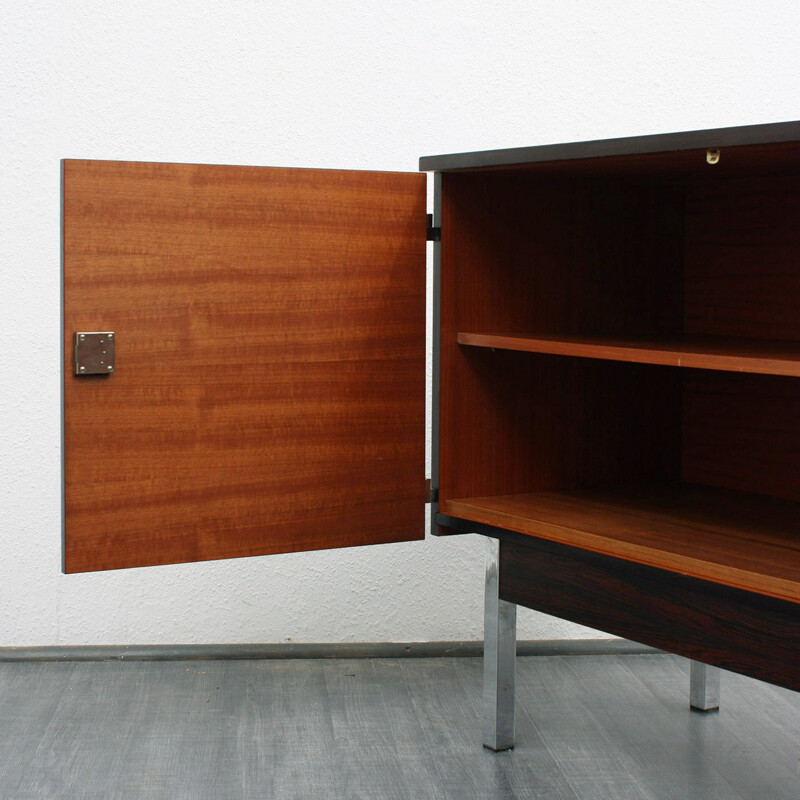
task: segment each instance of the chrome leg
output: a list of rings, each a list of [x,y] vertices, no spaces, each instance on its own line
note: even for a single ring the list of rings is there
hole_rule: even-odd
[[[720,701],[720,669],[692,660],[690,664],[690,705],[692,709],[703,711],[718,710]]]
[[[500,541],[487,537],[485,598],[483,713],[483,746],[496,751],[508,749],[514,746],[515,662],[516,658],[516,605],[499,599],[499,555]]]

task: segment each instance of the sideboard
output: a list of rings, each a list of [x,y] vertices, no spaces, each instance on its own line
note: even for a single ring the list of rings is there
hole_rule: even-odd
[[[73,572],[422,539],[426,501],[437,534],[481,533],[492,542],[487,572],[487,707],[490,747],[513,744],[513,615],[517,603],[685,656],[697,663],[697,685],[709,680],[704,663],[800,690],[800,272],[800,123],[794,122],[421,158],[419,174],[79,160],[63,161],[64,301],[64,569]],[[425,477],[425,243],[433,241],[433,475]],[[427,216],[425,171],[433,174],[434,210]]]

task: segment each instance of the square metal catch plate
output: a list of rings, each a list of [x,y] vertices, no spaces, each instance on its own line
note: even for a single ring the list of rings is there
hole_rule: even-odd
[[[103,332],[75,332],[75,375],[108,374],[114,372],[115,340],[115,334],[111,331]]]

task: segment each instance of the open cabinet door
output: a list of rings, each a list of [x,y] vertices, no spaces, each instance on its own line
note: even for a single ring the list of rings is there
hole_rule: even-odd
[[[426,208],[425,175],[415,174],[68,160],[63,163],[64,295],[64,567],[67,573],[420,539],[424,536],[425,270]],[[113,332],[113,371],[106,337],[89,337],[96,349],[88,371],[76,375],[76,338],[82,332]]]

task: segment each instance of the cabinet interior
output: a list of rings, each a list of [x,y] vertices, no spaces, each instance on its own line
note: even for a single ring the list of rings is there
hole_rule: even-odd
[[[439,502],[443,514],[550,539],[770,595],[800,601],[800,275],[800,148],[796,145],[735,148],[722,152],[719,164],[707,165],[704,151],[584,160],[443,173],[442,198]]]

